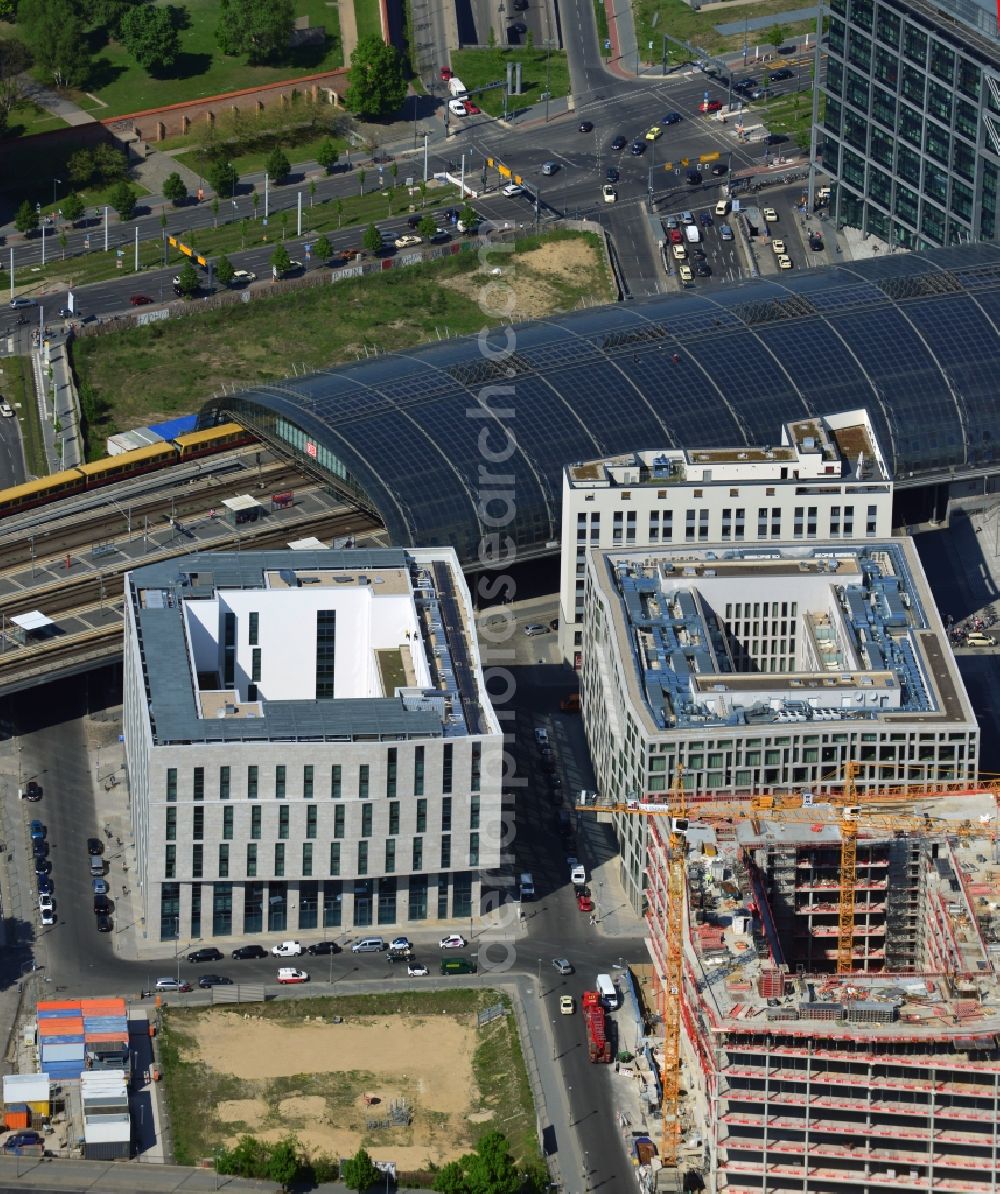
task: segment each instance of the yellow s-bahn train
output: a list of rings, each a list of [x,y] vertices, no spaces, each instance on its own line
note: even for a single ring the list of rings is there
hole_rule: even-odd
[[[32,481],[0,491],[0,517],[19,513],[61,497],[92,490],[113,482],[223,451],[252,442],[252,438],[239,424],[227,423],[210,429],[183,434],[175,438],[78,466]]]

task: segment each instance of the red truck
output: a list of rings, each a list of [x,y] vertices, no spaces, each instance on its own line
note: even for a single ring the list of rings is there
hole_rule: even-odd
[[[587,1032],[590,1061],[594,1063],[608,1063],[612,1062],[611,1046],[606,1030],[605,1010],[598,991],[585,991],[582,997],[581,1008]]]

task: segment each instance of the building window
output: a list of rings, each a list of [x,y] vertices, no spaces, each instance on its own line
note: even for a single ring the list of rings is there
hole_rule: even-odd
[[[250,612],[248,616],[249,623],[248,626],[248,639],[249,645],[254,646],[259,644],[259,612]]]
[[[172,844],[167,844],[165,848],[165,852],[164,875],[166,879],[172,879],[176,878],[176,845]]]
[[[442,834],[441,841],[440,855],[441,859],[440,865],[443,869],[451,866],[451,835],[446,833]]]
[[[424,791],[424,746],[417,746],[415,749],[414,764],[414,796],[422,796]]]
[[[203,877],[203,858],[204,846],[200,843],[192,844],[192,878],[199,878]]]
[[[177,768],[168,768],[166,775],[166,800],[169,802],[175,802],[177,798]]]
[[[482,746],[480,742],[472,742],[471,747],[471,791],[476,792],[480,791],[481,781],[481,764]]]
[[[229,845],[225,843],[221,843],[218,848],[218,878],[227,878],[229,874]]]
[[[312,881],[299,884],[299,912],[298,925],[299,929],[316,929],[318,922],[318,882]]]
[[[386,794],[387,798],[392,798],[396,796],[397,776],[397,748],[389,747],[387,753]]]
[[[289,815],[290,811],[286,804],[279,809],[279,831],[278,835],[280,839],[287,840],[289,836],[289,831],[290,819]]]
[[[453,743],[445,743],[443,747],[442,778],[442,792],[446,794],[451,793],[452,789],[453,775],[453,759],[452,755],[453,747]]]
[[[247,791],[248,799],[253,800],[257,799],[258,793],[258,766],[252,765],[247,768]]]
[[[196,767],[193,769],[192,784],[192,796],[195,801],[204,801],[204,767]]]
[[[449,876],[445,874],[438,875],[438,919],[447,919],[448,915],[449,901]]]
[[[449,832],[452,827],[452,800],[449,796],[442,799],[441,807],[442,815],[442,822],[441,827],[443,832]]]
[[[236,614],[227,611],[224,615],[224,663],[223,688],[233,689],[235,680],[236,640]]]
[[[470,805],[470,828],[476,830],[480,828],[480,800],[478,796],[474,796],[471,800]]]
[[[204,837],[204,808],[193,808],[192,825],[192,836],[194,841],[201,841]]]
[[[427,918],[427,893],[428,885],[426,876],[411,875],[409,879],[409,903],[408,912],[410,921],[418,921]]]
[[[867,506],[866,534],[869,536],[875,536],[877,529],[877,506],[873,505]]]
[[[222,766],[219,770],[219,796],[220,800],[228,800],[230,797],[230,766]]]
[[[191,889],[191,900],[190,929],[192,937],[196,939],[200,937],[201,931],[200,923],[201,919],[201,886],[195,883]]]
[[[257,845],[250,842],[247,846],[246,869],[246,873],[248,877],[255,877],[257,873]]]
[[[369,764],[361,764],[359,768],[359,790],[358,794],[361,799],[367,799],[369,794]]]
[[[251,838],[258,841],[261,837],[262,815],[260,806],[254,806],[251,811]]]
[[[311,842],[304,842],[302,845],[302,872],[303,876],[312,876],[313,846]]]
[[[394,835],[398,835],[400,831],[400,801],[392,801],[389,806],[389,834]]]
[[[232,883],[213,884],[213,926],[212,931],[214,936],[229,936],[232,932]]]
[[[469,866],[478,866],[479,860],[479,834],[476,832],[471,832],[469,842]]]
[[[232,840],[234,835],[234,811],[231,805],[223,810],[223,836],[224,840]]]
[[[427,800],[422,798],[417,800],[415,829],[417,833],[421,833],[426,832],[427,826]]]
[[[373,805],[369,803],[362,804],[361,815],[361,837],[372,837],[373,815]]]
[[[329,872],[331,876],[338,876],[340,873],[341,859],[341,847],[339,842],[330,842],[330,849]]]
[[[274,865],[273,872],[275,876],[283,876],[285,872],[285,846],[283,842],[279,842],[274,844]]]
[[[332,699],[334,695],[336,639],[336,610],[318,610],[317,615],[316,642],[316,699]]]
[[[165,841],[176,841],[176,827],[177,809],[166,809],[166,816]]]
[[[314,786],[314,770],[313,765],[304,765],[303,770],[303,799],[312,799]]]
[[[396,842],[394,838],[387,838],[385,844],[385,863],[384,870],[388,873],[394,872],[395,868]]]
[[[419,872],[423,866],[423,840],[419,837],[413,838],[412,861],[412,869]]]
[[[285,765],[277,765],[275,769],[275,797],[278,799],[284,799],[286,794],[286,769]]]
[[[334,823],[334,837],[340,839],[344,838],[345,832],[345,809],[343,805],[339,805],[335,808]]]
[[[368,868],[368,841],[359,841],[357,853],[357,875],[363,875],[367,874]]]
[[[316,805],[312,805],[307,808],[306,835],[307,839],[315,839],[317,835],[318,818]]]
[[[336,764],[331,767],[331,798],[337,800],[341,799],[342,794],[341,765]]]
[[[260,648],[253,648],[251,656],[251,680],[255,685],[259,683],[261,679],[262,661],[262,653]]]

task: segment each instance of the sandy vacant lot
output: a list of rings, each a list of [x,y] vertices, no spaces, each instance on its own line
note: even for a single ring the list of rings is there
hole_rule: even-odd
[[[227,1011],[212,1011],[191,1024],[200,1060],[214,1071],[244,1080],[247,1097],[222,1102],[215,1111],[228,1130],[225,1143],[231,1144],[247,1131],[269,1140],[293,1133],[312,1151],[351,1156],[362,1143],[376,1159],[393,1159],[401,1168],[414,1169],[443,1163],[467,1151],[470,1137],[466,1128],[476,1101],[472,1062],[477,1033],[472,1016],[372,1017],[334,1024],[307,1017],[293,1025]],[[387,1116],[393,1100],[405,1100],[414,1115],[409,1126],[369,1127],[367,1120]],[[379,1102],[366,1105],[365,1094]]]

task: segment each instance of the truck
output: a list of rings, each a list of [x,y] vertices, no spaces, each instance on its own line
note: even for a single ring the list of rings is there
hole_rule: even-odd
[[[581,1010],[586,1029],[588,1044],[589,1058],[592,1063],[610,1063],[612,1059],[611,1044],[607,1034],[605,1011],[599,991],[584,991],[581,1001]]]
[[[685,224],[683,229],[685,237],[688,243],[695,244],[701,242],[701,235],[697,226],[693,224]]]
[[[453,98],[457,98],[464,97],[467,92],[467,88],[463,81],[456,76],[452,76],[448,81],[449,94]]]

